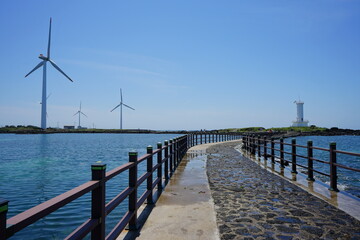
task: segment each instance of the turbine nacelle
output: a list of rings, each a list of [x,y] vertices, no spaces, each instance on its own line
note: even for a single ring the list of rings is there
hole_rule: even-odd
[[[46,57],[42,54],[40,54],[38,58],[42,59],[43,60],[47,61],[50,59]]]

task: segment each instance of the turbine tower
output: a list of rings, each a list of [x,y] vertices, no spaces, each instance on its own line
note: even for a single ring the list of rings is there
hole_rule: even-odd
[[[111,110],[111,112],[115,110],[116,108],[120,107],[120,128],[122,131],[122,106],[124,106],[133,110],[135,110],[135,109],[123,103],[122,90],[120,87],[120,103],[115,107]]]
[[[81,129],[81,124],[80,119],[81,121],[81,114],[85,116],[86,117],[88,116],[84,114],[81,110],[81,101],[80,103],[80,107],[78,111],[72,116],[74,116],[78,114],[79,119],[78,122],[79,120],[78,129]]]
[[[42,54],[38,57],[42,60],[37,66],[28,73],[25,77],[29,76],[30,74],[36,70],[41,67],[43,67],[43,77],[42,90],[41,119],[41,127],[42,129],[46,129],[46,122],[47,104],[46,83],[46,75],[47,71],[46,70],[46,66],[47,62],[50,62],[50,64],[67,78],[72,82],[74,81],[67,75],[57,66],[55,62],[50,59],[50,53],[51,33],[51,26],[52,20],[50,17],[49,36],[48,40],[47,57]]]

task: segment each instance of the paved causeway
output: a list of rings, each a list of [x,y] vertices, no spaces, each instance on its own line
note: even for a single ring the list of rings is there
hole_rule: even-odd
[[[360,222],[351,216],[314,196],[282,178],[273,174],[262,168],[252,161],[244,157],[233,148],[240,142],[231,142],[227,143],[214,145],[208,148],[207,171],[212,196],[214,200],[218,226],[221,239],[278,239],[282,240],[291,239],[360,239]]]

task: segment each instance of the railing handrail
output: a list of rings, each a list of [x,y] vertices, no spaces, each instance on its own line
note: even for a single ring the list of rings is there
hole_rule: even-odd
[[[157,185],[160,192],[164,183],[166,186],[167,181],[175,170],[188,148],[200,144],[205,140],[205,142],[211,142],[226,141],[240,138],[240,134],[232,133],[202,132],[195,132],[178,137],[169,141],[165,141],[163,146],[158,142],[158,148],[153,150],[149,147],[147,153],[140,157],[136,157],[136,161],[131,161],[106,172],[106,165],[92,165],[93,179],[68,191],[8,219],[5,218],[8,211],[8,201],[0,199],[0,240],[6,239],[33,223],[55,211],[78,198],[88,193],[92,192],[92,202],[100,196],[101,205],[96,210],[100,215],[94,218],[92,209],[92,217],[79,226],[71,233],[65,239],[81,239],[92,232],[92,239],[116,239],[128,223],[131,231],[137,218],[137,208],[146,201],[152,202],[153,194],[153,190]],[[107,203],[105,201],[105,187],[101,190],[102,186],[105,186],[106,182],[125,171],[129,171],[129,185]],[[105,238],[105,226],[101,216],[106,217],[122,202],[129,197],[129,210]],[[137,165],[147,160],[148,167],[146,172],[138,177]],[[147,180],[147,187],[142,194],[140,198],[136,197],[137,188]],[[136,180],[132,186],[130,186],[130,178],[131,172],[136,168]],[[152,176],[157,170],[157,178],[153,181]],[[165,178],[163,183],[162,172],[163,164],[164,170]],[[153,157],[157,155],[157,160],[154,166]],[[130,200],[135,202],[130,210]],[[129,152],[129,159],[131,157]]]
[[[353,156],[360,157],[360,153],[356,153],[339,150],[336,149],[336,143],[330,143],[329,149],[320,147],[316,147],[312,146],[312,141],[308,141],[308,145],[306,146],[297,144],[295,139],[290,143],[285,143],[281,138],[278,142],[273,139],[260,138],[260,136],[249,135],[245,135],[243,138],[243,148],[253,154],[255,154],[258,150],[258,157],[263,155],[265,159],[270,156],[275,163],[275,157],[280,159],[281,167],[286,167],[281,163],[285,162],[292,163],[292,172],[296,174],[296,166],[298,166],[308,170],[308,180],[314,180],[312,175],[314,171],[319,174],[330,177],[330,190],[338,191],[337,186],[337,167],[344,169],[350,170],[356,172],[360,172],[360,169],[348,166],[343,165],[336,162],[336,154],[341,154]],[[313,149],[328,152],[330,153],[329,161],[325,161],[318,159],[314,158],[312,153]],[[330,165],[330,174],[324,173],[313,168],[313,161],[319,162],[325,164]],[[308,160],[308,166],[303,165],[296,163],[296,157],[304,158]],[[296,148],[305,148],[308,152],[307,156],[296,154]],[[293,147],[292,148],[291,152],[284,151],[282,148],[284,145]],[[292,160],[285,160],[284,154],[292,156]],[[271,154],[267,154],[267,149],[271,149]],[[276,156],[275,152],[280,152],[280,157]],[[281,145],[276,149],[275,144]],[[269,142],[272,146],[266,146]],[[261,151],[261,146],[263,146],[263,151]]]

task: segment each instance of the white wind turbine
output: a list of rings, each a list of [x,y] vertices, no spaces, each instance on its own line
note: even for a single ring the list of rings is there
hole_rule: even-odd
[[[42,60],[35,68],[28,73],[25,77],[29,76],[30,74],[42,66],[43,68],[43,77],[42,92],[41,113],[41,127],[42,129],[46,129],[46,118],[47,110],[46,112],[47,103],[46,105],[47,100],[46,89],[46,66],[47,62],[50,62],[50,64],[67,78],[72,82],[74,81],[62,71],[50,58],[50,53],[51,33],[51,26],[52,20],[50,17],[49,36],[48,40],[47,57],[42,54],[38,57]]]
[[[78,129],[82,128],[81,127],[81,121],[80,123],[81,118],[81,114],[85,116],[86,117],[88,116],[84,114],[81,110],[81,101],[80,103],[80,107],[78,111],[72,116],[74,116],[78,114],[79,116],[78,115],[79,119]]]
[[[122,93],[122,89],[120,87],[120,102],[116,107],[111,110],[111,112],[115,110],[116,108],[120,107],[120,128],[122,131],[122,106],[124,106],[133,110],[135,110],[135,109],[123,103]]]

